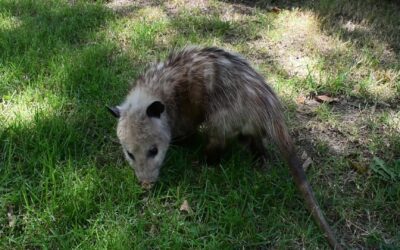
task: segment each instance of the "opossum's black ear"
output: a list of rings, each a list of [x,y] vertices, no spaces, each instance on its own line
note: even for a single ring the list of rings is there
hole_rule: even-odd
[[[160,115],[164,112],[165,108],[164,103],[163,105],[160,101],[156,101],[154,102],[148,106],[146,112],[149,117],[161,118],[160,117]]]
[[[106,106],[109,111],[114,117],[119,118],[120,116],[120,111],[118,107],[119,106],[113,107]]]

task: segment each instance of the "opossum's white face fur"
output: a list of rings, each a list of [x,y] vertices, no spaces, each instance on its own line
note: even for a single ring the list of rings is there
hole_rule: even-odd
[[[144,187],[151,187],[151,184],[157,181],[162,164],[169,145],[171,136],[167,121],[166,113],[164,104],[160,101],[139,90],[135,90],[129,95],[124,103],[119,107],[110,109],[119,119],[117,127],[117,135],[122,146],[125,157],[134,170],[137,177]]]

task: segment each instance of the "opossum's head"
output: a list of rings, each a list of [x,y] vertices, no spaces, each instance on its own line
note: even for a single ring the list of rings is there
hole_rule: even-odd
[[[144,188],[150,188],[153,183],[157,181],[162,164],[169,146],[171,134],[168,124],[164,105],[161,101],[150,98],[144,98],[135,94],[131,94],[125,103],[119,107],[109,109],[119,119],[117,127],[117,134],[123,149],[124,154],[128,162],[133,168],[138,179]]]

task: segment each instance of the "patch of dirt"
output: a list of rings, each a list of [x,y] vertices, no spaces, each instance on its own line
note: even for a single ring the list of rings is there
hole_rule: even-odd
[[[135,10],[139,8],[147,7],[152,6],[158,6],[160,3],[160,1],[153,0],[113,0],[109,2],[105,5],[114,11],[118,14],[123,16],[127,16]]]
[[[366,160],[370,159],[379,152],[371,152],[367,146],[371,143],[372,137],[371,130],[369,124],[371,117],[378,117],[390,108],[380,105],[370,105],[356,101],[350,101],[343,99],[338,102],[334,102],[330,103],[332,114],[329,114],[334,117],[335,122],[321,120],[317,115],[316,112],[321,103],[314,99],[307,99],[303,101],[305,102],[298,105],[295,122],[297,125],[295,129],[296,139],[298,143],[315,157],[319,155],[316,149],[321,142],[328,147],[329,154],[346,157],[351,157],[356,155]],[[385,134],[385,130],[382,130],[377,133]]]
[[[268,50],[268,52],[276,64],[287,72],[289,77],[298,76],[296,77],[304,78],[311,73],[315,73],[314,77],[317,79],[320,77],[317,73],[321,73],[317,70],[313,70],[317,65],[319,60],[318,55],[328,53],[332,50],[343,50],[343,44],[331,37],[325,34],[320,30],[318,17],[313,12],[294,10],[296,11],[285,11],[277,17],[271,25],[271,32],[274,34],[272,39],[270,34],[266,33],[260,36],[261,38],[250,43],[249,46],[258,51],[264,51]]]
[[[167,13],[172,16],[176,16],[177,14],[183,10],[190,10],[197,9],[201,10],[205,14],[209,12],[209,1],[207,0],[181,0],[179,1],[168,1],[164,3]]]

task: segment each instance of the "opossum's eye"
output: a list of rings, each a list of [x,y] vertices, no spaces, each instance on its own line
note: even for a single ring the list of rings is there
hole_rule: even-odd
[[[147,157],[152,157],[152,158],[156,156],[158,152],[158,150],[156,146],[152,146],[149,150],[147,155],[149,156]]]
[[[128,151],[127,152],[128,156],[133,160],[135,160],[135,158],[133,154]]]

